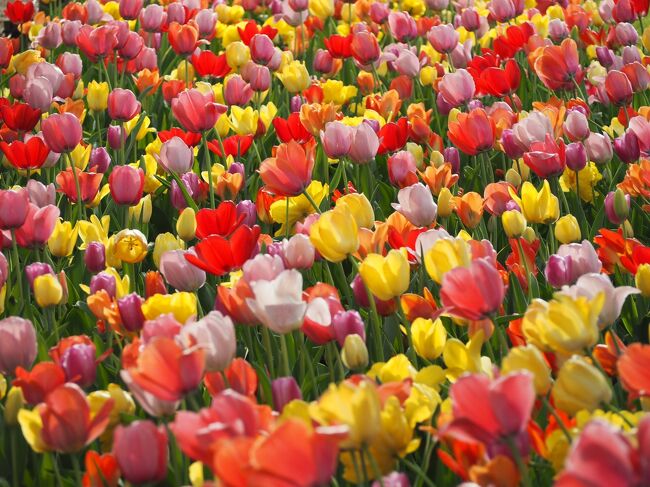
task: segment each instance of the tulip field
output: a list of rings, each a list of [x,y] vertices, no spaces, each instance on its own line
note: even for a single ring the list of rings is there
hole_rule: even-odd
[[[45,0],[15,0],[6,2],[0,45],[0,487],[349,487],[650,487],[650,21],[648,0]]]

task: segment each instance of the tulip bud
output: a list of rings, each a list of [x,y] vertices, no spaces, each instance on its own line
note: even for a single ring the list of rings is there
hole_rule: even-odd
[[[581,237],[581,231],[577,220],[574,215],[569,214],[562,217],[556,222],[555,227],[554,234],[557,240],[563,244],[580,241]]]
[[[105,269],[106,265],[106,252],[104,244],[98,241],[91,242],[87,245],[84,256],[84,263],[89,271],[92,273],[96,273]]]
[[[356,334],[365,340],[365,326],[360,314],[355,310],[346,310],[348,311],[338,312],[333,316],[331,324],[334,334],[339,346],[343,347],[345,343],[346,338],[350,335]]]
[[[605,199],[605,212],[608,219],[612,224],[620,225],[627,219],[630,208],[630,196],[625,194],[621,189],[618,189],[614,192],[609,192]]]
[[[18,425],[18,412],[25,406],[25,401],[20,387],[12,387],[7,395],[4,406],[4,421],[7,426],[14,426]]]
[[[641,264],[638,268],[635,277],[635,283],[636,287],[640,290],[642,295],[647,298],[650,297],[650,264]]]
[[[510,238],[517,238],[521,237],[526,229],[527,222],[525,218],[521,212],[514,210],[506,210],[502,215],[502,222],[506,235]]]
[[[85,388],[90,386],[95,381],[96,375],[96,367],[95,346],[86,344],[75,344],[65,350],[61,359],[61,366],[65,372],[67,380],[77,383],[80,387]]]
[[[531,345],[528,345],[511,348],[507,355],[502,361],[501,374],[506,375],[512,372],[525,370],[533,374],[535,391],[538,395],[543,396],[547,393],[551,386],[551,371],[539,349]]]
[[[605,377],[597,368],[582,357],[574,355],[564,363],[560,369],[555,383],[552,389],[552,397],[556,407],[572,416],[582,410],[593,411],[603,404],[608,404],[612,398],[612,391]]]
[[[359,335],[353,334],[347,336],[345,340],[344,345],[341,351],[341,358],[345,366],[350,370],[359,371],[364,369],[367,367],[369,359],[368,354],[368,350],[364,341]]]
[[[110,156],[107,151],[105,147],[97,147],[92,150],[89,162],[89,168],[96,172],[101,173],[106,172],[110,164],[111,160]]]
[[[587,153],[585,148],[583,144],[579,142],[573,142],[566,145],[565,151],[566,163],[567,167],[572,170],[578,172],[585,168],[587,164]]]
[[[131,332],[137,332],[142,329],[145,319],[142,309],[143,299],[136,293],[132,293],[122,298],[117,300],[117,305],[123,326],[127,330]]]
[[[522,177],[521,176],[515,169],[511,168],[507,170],[505,177],[506,182],[510,183],[511,184],[515,187],[517,188],[521,185],[522,181]]]
[[[119,125],[110,125],[107,130],[107,140],[109,145],[113,150],[117,150],[121,149],[124,145],[126,140],[126,134]]]
[[[44,274],[35,278],[33,285],[35,298],[38,306],[42,308],[57,305],[62,301],[63,295],[63,289],[57,277],[52,274]]]
[[[181,213],[177,221],[176,226],[176,231],[178,236],[183,240],[187,242],[195,238],[196,227],[197,227],[195,211],[191,208],[187,206]]]
[[[433,361],[441,355],[445,347],[447,336],[446,330],[441,320],[437,319],[433,321],[429,319],[418,318],[413,321],[411,328],[411,332],[414,349],[419,356],[427,360]]]
[[[450,191],[447,187],[443,187],[438,195],[438,199],[437,203],[438,207],[438,211],[437,212],[439,217],[444,218],[449,217],[453,213],[454,209],[453,200],[453,196]]]
[[[294,377],[290,376],[288,377],[281,377],[272,381],[271,383],[271,387],[274,409],[279,412],[281,412],[286,404],[294,400],[298,400],[302,399],[302,394],[299,386]]]

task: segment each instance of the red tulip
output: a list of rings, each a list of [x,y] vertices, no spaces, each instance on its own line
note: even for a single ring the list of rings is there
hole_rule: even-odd
[[[484,257],[473,261],[469,267],[457,267],[446,273],[443,277],[440,295],[443,306],[448,309],[449,313],[468,320],[480,320],[485,319],[498,310],[502,303],[505,295],[505,287],[500,275],[495,266]]]
[[[139,202],[142,197],[145,179],[144,171],[140,168],[136,168],[126,165],[124,166],[114,166],[109,178],[109,186],[112,198],[119,205],[134,206]]]
[[[503,97],[516,91],[519,86],[521,78],[521,73],[518,64],[514,59],[510,59],[505,65],[504,70],[497,67],[490,67],[482,71],[480,75],[480,89],[491,95],[498,97]]]
[[[211,274],[219,276],[238,269],[251,257],[257,246],[257,241],[260,233],[260,229],[257,225],[252,228],[242,225],[230,235],[230,240],[218,235],[212,235],[199,242],[194,248],[197,255],[187,253],[185,257],[189,262]]]
[[[326,48],[333,58],[345,59],[353,56],[352,45],[353,35],[343,36],[335,34],[323,39]]]
[[[164,480],[167,474],[168,460],[168,438],[164,426],[156,426],[151,420],[138,420],[126,426],[118,426],[114,432],[113,453],[125,480],[133,484],[155,483]]]
[[[617,70],[612,70],[607,73],[605,80],[605,90],[610,102],[616,105],[628,105],[632,100],[634,94],[632,85],[626,74]]]
[[[270,25],[266,25],[261,28],[255,20],[248,20],[244,28],[238,26],[237,28],[240,38],[245,45],[249,46],[252,39],[256,34],[264,34],[273,40],[279,31]]]
[[[23,2],[20,0],[16,0],[6,4],[5,14],[10,21],[15,24],[22,24],[31,20],[34,14],[35,9],[32,1]]]
[[[203,50],[198,53],[194,53],[191,58],[191,62],[195,69],[197,74],[201,77],[211,76],[212,77],[223,78],[230,73],[231,69],[227,63],[225,54],[217,55],[211,51]]]
[[[54,152],[61,153],[72,151],[82,141],[82,129],[80,121],[76,116],[69,112],[51,115],[41,122],[41,127],[44,139],[49,148]]]
[[[7,68],[10,62],[14,52],[14,48],[12,40],[9,38],[4,37],[0,37],[0,68]]]
[[[273,118],[273,125],[280,141],[286,143],[294,139],[297,143],[303,144],[313,139],[312,135],[304,126],[300,120],[300,115],[297,111],[290,114],[286,120],[279,117]]]
[[[17,132],[29,132],[34,129],[34,128],[41,118],[41,111],[30,107],[30,106],[24,103],[14,102],[13,104],[0,106],[0,113],[4,122],[7,126],[10,129]]]
[[[199,133],[212,129],[220,116],[227,111],[227,107],[213,101],[213,95],[209,93],[205,94],[196,89],[182,91],[171,103],[172,112],[174,116],[186,130]]]
[[[185,81],[179,80],[169,80],[162,83],[162,89],[163,97],[166,103],[171,104],[172,100],[176,98],[179,94],[186,89]]]
[[[488,116],[484,109],[480,108],[476,108],[468,114],[460,113],[457,120],[449,123],[448,135],[451,142],[461,151],[469,155],[474,155],[492,148],[494,144],[495,136],[495,124]]]
[[[236,392],[254,399],[257,391],[259,379],[256,372],[252,365],[242,358],[235,358],[223,373],[212,372],[205,375],[204,382],[205,386],[213,397],[228,389],[231,389]],[[224,381],[224,375],[227,382]]]
[[[572,91],[575,87],[575,83],[579,83],[582,78],[582,70],[578,56],[577,45],[573,39],[567,37],[560,46],[553,45],[544,47],[541,55],[535,60],[534,69],[539,77],[546,87],[552,90],[563,89]]]
[[[80,387],[75,384],[67,383],[53,390],[45,399],[45,403],[38,407],[43,426],[41,433],[43,441],[52,449],[59,452],[68,453],[77,452],[102,434],[109,423],[109,416],[114,403],[112,399],[108,399],[99,410],[91,418],[91,412],[88,400]]]
[[[119,43],[117,35],[117,29],[115,25],[106,24],[95,28],[89,25],[83,25],[79,30],[75,38],[78,48],[93,62],[97,62],[98,58],[104,59],[112,53],[117,48]]]
[[[378,151],[378,154],[383,154],[389,152],[393,152],[402,149],[406,143],[408,138],[408,121],[406,117],[402,117],[396,122],[391,122],[386,124],[379,130],[378,135],[381,141]]]
[[[75,167],[74,169],[79,180],[82,202],[87,203],[93,201],[97,194],[103,177],[102,173],[95,173],[83,172]],[[59,191],[64,193],[70,201],[75,203],[79,200],[71,167],[63,171],[56,176],[56,181],[59,186]]]
[[[236,159],[246,154],[252,145],[254,139],[253,135],[233,135],[222,140],[222,147],[218,141],[208,141],[208,149],[219,157],[225,157],[232,156]]]
[[[13,385],[21,388],[24,397],[27,403],[34,405],[43,402],[48,394],[57,387],[65,383],[65,373],[61,367],[52,362],[38,362],[29,373],[21,367],[17,367],[15,371],[16,379],[13,381]]]
[[[196,232],[197,239],[204,239],[212,235],[218,235],[223,237],[227,237],[240,227],[244,219],[245,215],[238,215],[236,205],[231,201],[224,201],[215,209],[209,209],[205,208],[198,211],[196,215],[196,221],[197,225]]]
[[[194,147],[198,146],[201,141],[201,134],[193,132],[185,131],[177,127],[173,127],[168,130],[160,131],[157,133],[158,137],[163,144],[174,137],[178,137],[182,139],[185,144],[189,147]]]
[[[89,449],[86,453],[84,462],[86,471],[81,482],[83,487],[117,487],[120,478],[120,474],[116,459],[111,453],[101,454]]]
[[[159,336],[152,339],[135,358],[129,356],[133,349],[125,348],[122,356],[123,368],[128,371],[132,379],[137,385],[157,398],[166,401],[177,401],[182,399],[185,394],[194,390],[200,383],[203,375],[205,362],[204,351],[198,347],[183,349],[174,339],[163,336]],[[140,344],[134,341],[136,347]]]
[[[381,53],[377,39],[373,33],[366,31],[353,33],[350,47],[351,53],[358,62],[363,65],[367,65],[378,60]]]
[[[554,176],[559,176],[564,170],[566,166],[565,147],[564,141],[560,140],[558,144],[551,135],[547,134],[544,142],[533,142],[530,147],[531,150],[523,155],[524,163],[533,170],[537,176],[543,179]]]
[[[625,351],[618,360],[617,365],[619,375],[623,384],[624,388],[635,396],[646,396],[650,395],[650,376],[648,372],[650,369],[650,345],[643,345],[639,343],[632,343]]]
[[[274,157],[268,158],[261,163],[259,171],[260,176],[268,191],[279,196],[296,196],[301,194],[311,182],[314,163],[314,145],[310,144],[304,147],[293,140],[287,143],[283,143],[278,146]]]

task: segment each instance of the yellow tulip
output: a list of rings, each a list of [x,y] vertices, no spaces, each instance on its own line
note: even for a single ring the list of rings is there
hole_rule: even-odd
[[[321,214],[320,218],[310,227],[310,239],[312,243],[324,258],[332,262],[339,262],[345,259],[347,255],[355,252],[359,246],[358,228],[355,220],[348,207],[344,206],[338,206],[333,209]]]
[[[217,120],[215,124],[214,128],[222,139],[226,137],[230,130],[231,125],[228,116],[224,112]]]
[[[420,74],[420,81],[424,86],[428,86],[432,85],[437,78],[437,73],[436,69],[432,66],[426,66],[421,69]]]
[[[469,245],[464,239],[451,237],[447,238],[442,238],[436,241],[426,253],[424,257],[425,267],[428,274],[436,283],[440,284],[445,273],[457,267],[463,266],[466,267],[470,265],[471,261],[471,251]]]
[[[79,235],[82,239],[82,243],[79,248],[84,251],[87,246],[87,244],[96,241],[101,242],[107,245],[108,239],[108,233],[110,225],[110,216],[108,215],[103,216],[100,220],[97,216],[92,214],[89,221],[82,220],[78,222],[79,230]]]
[[[147,320],[151,320],[163,314],[173,314],[176,320],[181,323],[185,323],[190,317],[195,317],[197,313],[197,298],[195,294],[188,292],[178,292],[171,294],[156,294],[146,300],[142,307],[142,312]]]
[[[138,204],[129,208],[129,221],[141,224],[148,224],[152,215],[152,206],[151,195],[147,193],[138,203]]]
[[[11,426],[16,426],[18,423],[18,416],[19,412],[24,405],[25,401],[20,387],[13,387],[9,390],[4,407],[4,420],[6,425]]]
[[[334,4],[333,0],[309,0],[308,5],[309,13],[323,21],[330,17],[334,14]]]
[[[343,105],[349,101],[357,95],[358,88],[354,86],[344,85],[343,81],[330,79],[320,85],[323,91],[323,102],[328,103],[332,102],[338,105]]]
[[[82,171],[85,170],[89,163],[92,150],[92,146],[88,145],[78,144],[69,154],[74,166]]]
[[[453,213],[454,209],[453,196],[449,189],[445,187],[443,187],[438,195],[437,203],[438,207],[438,216],[442,218],[447,218]]]
[[[447,373],[450,379],[454,380],[465,372],[480,372],[483,368],[483,359],[481,356],[481,349],[484,342],[484,332],[480,329],[466,344],[455,338],[447,340],[443,353],[443,360],[447,368]]]
[[[41,435],[43,426],[40,412],[36,409],[30,410],[21,408],[17,415],[18,424],[20,425],[23,436],[34,452],[38,453],[42,453],[49,450]]]
[[[367,228],[371,229],[374,225],[374,212],[371,204],[365,195],[361,193],[350,193],[339,198],[336,202],[336,207],[343,206],[347,206],[355,220],[359,228]]]
[[[88,108],[96,112],[107,110],[107,104],[109,92],[109,87],[107,82],[98,82],[93,80],[88,84],[87,93],[87,100]]]
[[[172,74],[175,74],[175,78],[179,80],[185,81],[187,78],[190,82],[194,80],[195,72],[193,65],[184,61],[180,61],[177,67]]]
[[[593,411],[603,404],[607,404],[612,398],[612,391],[606,379],[601,372],[584,358],[577,356],[573,356],[562,365],[552,390],[552,398],[557,408],[573,416],[581,410]]]
[[[166,251],[184,249],[185,247],[184,241],[170,233],[161,233],[156,238],[153,251],[153,262],[158,269],[161,257]]]
[[[379,438],[382,451],[387,449],[390,455],[402,457],[416,450],[420,443],[420,438],[414,438],[414,428],[410,425],[407,417],[396,396],[390,396],[385,403],[381,415],[381,430]]]
[[[504,375],[514,371],[519,371],[524,370],[528,371],[533,375],[535,391],[539,395],[545,395],[551,387],[551,371],[539,349],[531,345],[514,347],[510,349],[506,357],[502,359],[501,371]]]
[[[258,128],[259,112],[249,106],[244,109],[235,105],[231,106],[231,112],[229,120],[231,129],[239,135],[244,135],[255,134]]]
[[[278,110],[276,106],[273,102],[269,102],[269,103],[260,107],[259,113],[260,119],[267,130],[268,130],[274,118],[276,117]]]
[[[502,213],[502,222],[504,230],[508,238],[517,238],[521,237],[524,232],[526,228],[527,223],[525,218],[521,212],[514,210],[508,210]]]
[[[71,255],[73,251],[77,241],[79,231],[77,223],[73,226],[70,222],[59,219],[52,234],[48,240],[48,248],[53,255],[57,257],[65,257]]]
[[[26,50],[12,56],[7,71],[10,75],[15,72],[22,75],[26,74],[28,68],[33,64],[46,61],[41,56],[39,51],[35,50]]]
[[[215,9],[217,13],[219,22],[225,24],[235,24],[241,22],[245,13],[245,11],[241,5],[237,5],[229,6],[225,4],[219,4]]]
[[[575,216],[570,214],[562,217],[556,222],[554,233],[557,240],[563,244],[579,241],[581,238],[581,231],[577,220]]]
[[[114,427],[121,423],[121,415],[133,415],[135,412],[135,403],[130,393],[125,391],[118,384],[110,383],[106,390],[97,390],[92,392],[87,396],[91,412],[94,416],[105,405],[107,401],[112,400],[113,405],[109,414],[109,423],[105,431],[99,438],[103,448],[110,448],[112,440]]]
[[[403,294],[408,288],[410,280],[410,267],[404,251],[393,249],[385,256],[373,253],[368,254],[359,267],[359,273],[365,284],[373,295],[381,300],[386,301]]]
[[[60,282],[55,275],[47,273],[36,277],[33,282],[33,290],[36,301],[39,307],[44,308],[51,306],[58,305],[61,301],[63,297],[63,289]]]
[[[176,230],[177,234],[183,241],[187,242],[195,238],[195,234],[197,226],[196,219],[195,211],[191,208],[187,206],[181,213],[177,221],[176,226]]]
[[[155,132],[155,128],[150,128],[151,120],[148,116],[139,114],[134,117],[130,120],[124,123],[124,126],[128,135],[130,135],[133,130],[138,126],[138,131],[135,136],[136,140],[139,141],[143,139],[147,134],[151,132]],[[141,122],[141,116],[143,117]]]
[[[641,291],[641,295],[647,298],[650,297],[650,264],[641,264],[638,268],[635,277],[635,284],[637,288]]]
[[[543,350],[569,355],[584,352],[585,349],[593,347],[597,343],[599,336],[598,318],[604,303],[605,296],[601,293],[591,300],[582,296],[575,298],[558,293],[552,300],[548,302],[538,299],[534,300],[529,306],[522,321],[522,330],[527,341]]]
[[[650,52],[650,26],[649,26],[645,28],[641,37],[641,40],[644,47],[647,52]]]
[[[360,371],[366,368],[369,361],[369,357],[367,347],[362,338],[357,334],[351,334],[346,337],[340,353],[343,363],[349,370]]]
[[[297,61],[292,61],[280,72],[276,74],[284,86],[286,90],[293,94],[301,92],[310,86],[310,80],[309,73],[304,63]]]
[[[302,194],[288,199],[288,212],[287,209],[287,198],[282,198],[271,204],[270,211],[270,215],[273,221],[281,224],[280,229],[276,232],[276,236],[285,235],[287,230],[287,225],[292,230],[297,222],[316,211],[313,206],[304,194]],[[329,185],[323,185],[320,181],[313,180],[307,188],[306,192],[318,206],[329,193]]]
[[[533,223],[542,223],[547,224],[557,220],[559,216],[559,202],[557,196],[552,194],[549,183],[546,179],[543,184],[542,189],[538,192],[534,186],[529,182],[524,183],[521,190],[521,198],[511,189],[509,190],[512,197],[522,210],[523,214],[528,222]]]
[[[145,236],[140,231],[133,229],[124,229],[117,233],[114,238],[114,244],[112,250],[112,254],[121,261],[132,264],[143,261],[147,254],[147,241]]]
[[[242,41],[236,41],[231,43],[227,46],[225,51],[227,64],[232,68],[236,70],[245,65],[250,59],[250,51],[248,47]]]
[[[430,319],[418,318],[411,323],[411,336],[415,352],[424,359],[432,361],[436,359],[442,354],[446,344],[447,338],[447,332],[441,320],[437,318],[434,322]]]

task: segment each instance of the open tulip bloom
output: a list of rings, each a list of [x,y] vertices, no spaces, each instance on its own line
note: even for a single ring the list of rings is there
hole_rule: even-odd
[[[650,122],[650,23],[647,0],[489,0],[484,2],[348,0],[135,0],[55,2],[11,0],[2,8],[8,29],[0,41],[0,484],[15,486],[349,486],[384,487],[474,485],[483,486],[638,487],[650,485]]]

